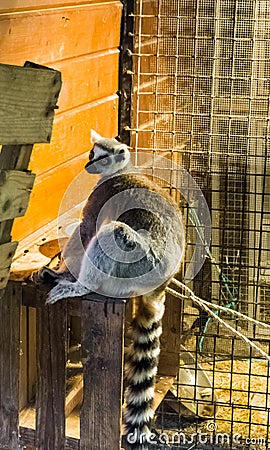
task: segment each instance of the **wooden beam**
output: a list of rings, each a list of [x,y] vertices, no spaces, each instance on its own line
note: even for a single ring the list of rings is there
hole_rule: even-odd
[[[83,379],[82,375],[78,375],[75,380],[75,381],[72,386],[70,392],[67,394],[65,404],[65,414],[67,418],[73,410],[78,406],[78,404],[82,403],[83,399]]]
[[[36,444],[35,435],[36,431],[33,429],[22,426],[20,428],[20,442],[21,446],[23,446],[27,447],[27,450],[32,450],[32,446],[34,450],[36,450],[35,442]],[[67,437],[66,440],[65,450],[80,450],[80,440],[75,438]]]
[[[37,388],[36,405],[37,409],[36,424],[36,446],[41,450],[48,450],[50,449],[65,450],[65,400],[66,378],[67,313],[66,302],[64,300],[54,305],[45,306],[45,293],[41,291],[37,291],[37,296],[40,296],[39,303],[41,305],[37,310]]]
[[[175,378],[174,377],[164,376],[160,376],[162,377],[157,377],[156,381],[155,390],[155,394],[153,408],[155,410],[157,409],[163,400],[167,393],[171,388],[174,382]]]
[[[106,450],[110,449],[119,450],[121,439],[121,410],[124,336],[124,320],[125,300],[103,298],[98,301],[82,300],[82,356],[84,380],[84,399],[81,414],[81,427],[80,450]]]
[[[12,260],[18,244],[17,242],[8,242],[8,243],[0,245],[0,289],[4,288],[8,282],[9,272]]]
[[[20,144],[32,144],[40,142],[50,142],[52,126],[56,104],[61,85],[61,75],[58,71],[15,66],[0,64],[0,90],[1,94],[0,115],[0,143],[12,145]]]
[[[19,449],[18,434],[19,390],[19,364],[20,342],[20,305],[22,292],[20,284],[9,283],[3,296],[0,300],[0,393],[0,447],[11,450],[15,450]]]
[[[0,221],[3,221],[24,215],[26,211],[28,204],[31,190],[33,186],[35,178],[35,175],[29,172],[20,171],[14,170],[0,170]]]
[[[24,146],[16,145],[10,145],[6,146],[3,146],[0,153],[0,169],[7,170],[13,169],[16,170],[26,170],[28,166],[33,146],[34,145],[22,145]],[[11,231],[13,224],[13,219],[11,219],[6,221],[0,222],[0,244],[9,242],[11,239]]]

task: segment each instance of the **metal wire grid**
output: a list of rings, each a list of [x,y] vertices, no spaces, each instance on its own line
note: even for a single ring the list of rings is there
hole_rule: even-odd
[[[270,170],[269,147],[270,87],[270,2],[262,0],[137,0],[134,31],[132,117],[131,135],[138,159],[142,152],[151,152],[153,175],[155,171],[156,157],[160,155],[185,167],[201,187],[210,207],[212,218],[212,255],[229,285],[232,295],[228,297],[228,285],[222,283],[215,267],[208,261],[194,281],[193,289],[204,298],[222,304],[234,303],[233,307],[255,318],[269,322],[270,318]],[[269,369],[265,362],[253,360],[257,355],[228,333],[226,329],[212,321],[208,322],[206,314],[201,314],[196,326],[197,311],[186,310],[183,320],[183,329],[187,329],[185,345],[196,361],[201,363],[207,372],[213,387],[209,405],[213,404],[214,394],[219,398],[215,402],[216,408],[212,415],[219,432],[225,431],[231,435],[240,430],[242,446],[247,437],[257,439],[258,448],[265,446],[268,439],[270,398]],[[230,320],[233,324],[269,352],[269,337],[265,332],[242,321]],[[168,405],[168,410],[164,402],[159,417],[162,430],[169,424],[178,430],[186,426],[186,420]],[[194,228],[188,220],[188,206],[185,211],[188,243],[185,262],[189,263],[194,247]],[[194,389],[194,404],[198,410],[206,402],[198,398]],[[191,425],[191,432],[205,429],[205,422],[201,425],[197,422]],[[184,391],[180,378],[177,387],[177,395],[183,399]],[[172,193],[176,173],[172,164],[170,177]],[[206,363],[206,354],[211,357]],[[241,362],[235,358],[246,358]]]

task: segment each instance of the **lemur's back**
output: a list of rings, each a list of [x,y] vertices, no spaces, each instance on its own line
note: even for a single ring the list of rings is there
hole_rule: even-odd
[[[95,188],[88,200],[83,212],[83,219],[81,225],[81,233],[83,242],[87,243],[98,230],[103,222],[108,222],[114,220],[125,223],[135,230],[144,230],[149,232],[148,237],[157,252],[164,246],[163,241],[174,236],[174,238],[179,240],[183,246],[184,237],[180,211],[173,199],[161,188],[142,175],[126,172],[102,180]]]

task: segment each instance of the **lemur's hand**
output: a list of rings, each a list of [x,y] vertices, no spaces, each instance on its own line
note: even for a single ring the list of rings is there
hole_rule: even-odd
[[[49,268],[45,266],[38,271],[35,271],[31,274],[30,279],[36,284],[50,284],[48,283],[55,284],[57,281],[58,276],[57,272],[56,272]]]

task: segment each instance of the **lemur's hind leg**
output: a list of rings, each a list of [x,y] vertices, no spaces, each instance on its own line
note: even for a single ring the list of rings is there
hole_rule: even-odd
[[[63,247],[62,257],[59,264],[59,267],[52,269],[47,266],[42,267],[39,271],[33,273],[31,277],[34,282],[38,284],[43,283],[47,283],[54,284],[60,282],[61,280],[76,281],[80,272],[80,268],[84,254],[84,248],[81,240],[80,229],[80,225],[78,225],[70,237],[64,248]]]
[[[86,251],[82,260],[80,270],[77,281],[65,279],[60,279],[57,285],[50,291],[48,296],[47,303],[52,304],[64,298],[82,296],[94,291],[99,288],[102,280],[102,273],[96,270],[93,261],[98,251],[98,244],[96,236],[89,245]]]

